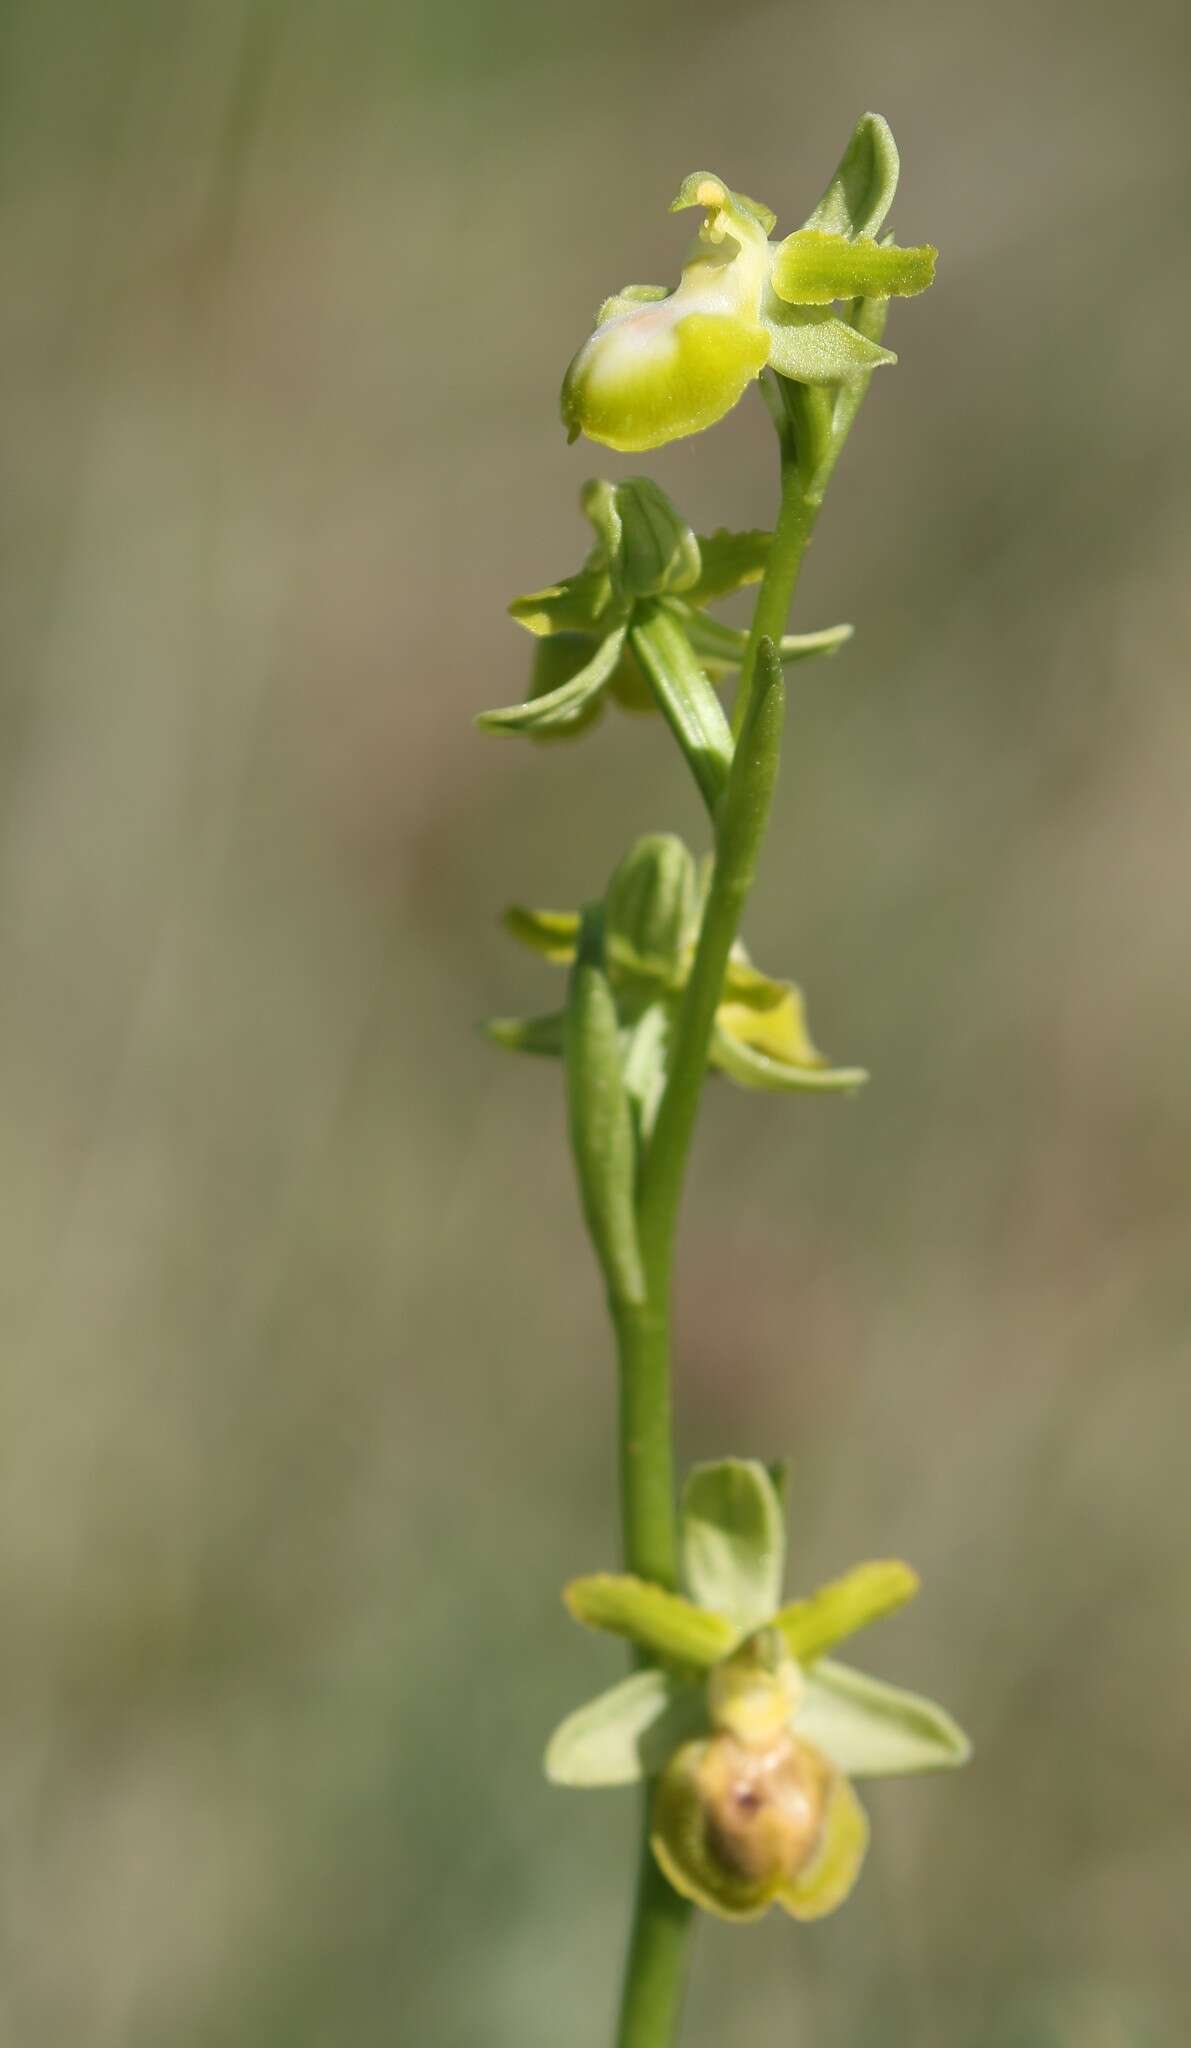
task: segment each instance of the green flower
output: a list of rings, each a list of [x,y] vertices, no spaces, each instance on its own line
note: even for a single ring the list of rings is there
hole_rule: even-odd
[[[692,855],[677,837],[660,834],[639,839],[613,874],[603,906],[603,961],[617,1009],[624,1078],[641,1133],[648,1136],[662,1087],[673,1020],[691,970],[701,914],[701,883]],[[860,1068],[832,1068],[810,1039],[801,992],[792,982],[770,978],[755,967],[738,941],[728,963],[710,1045],[710,1065],[740,1085],[751,1089],[851,1092],[868,1078]],[[512,907],[503,920],[510,934],[556,965],[574,962],[580,938],[581,913]],[[565,1010],[529,1019],[494,1019],[485,1028],[494,1041],[514,1051],[561,1055],[564,1049]]]
[[[868,1842],[868,1821],[851,1780],[958,1767],[970,1754],[966,1737],[941,1707],[828,1658],[838,1642],[905,1603],[918,1589],[914,1571],[896,1559],[864,1563],[808,1597],[782,1605],[786,1532],[771,1474],[757,1462],[730,1460],[693,1469],[680,1504],[684,1596],[622,1574],[577,1579],[566,1590],[566,1603],[578,1621],[628,1638],[652,1663],[567,1717],[547,1745],[545,1772],[558,1785],[596,1787],[653,1779],[650,1838],[656,1859],[675,1890],[728,1920],[753,1920],[775,1904],[797,1919],[819,1918],[842,1904],[859,1876]]]
[[[648,477],[631,477],[620,482],[591,479],[580,492],[580,504],[596,535],[580,570],[552,585],[512,600],[509,612],[538,642],[530,695],[524,703],[482,713],[476,722],[486,731],[523,733],[540,740],[576,736],[600,717],[607,695],[631,712],[659,708],[668,716],[712,806],[722,786],[731,756],[731,732],[711,684],[741,667],[747,634],[706,615],[706,606],[761,578],[773,536],[757,530],[697,536],[664,492]],[[837,650],[852,634],[850,625],[783,637],[778,650],[784,665]]]
[[[560,407],[571,441],[581,434],[620,451],[643,451],[711,426],[729,411],[766,366],[792,381],[817,385],[853,384],[895,357],[868,332],[861,305],[920,292],[932,282],[936,251],[927,246],[907,250],[876,239],[894,197],[899,157],[887,123],[870,113],[859,124],[831,183],[802,229],[775,244],[769,238],[777,219],[769,208],[732,190],[711,172],[691,173],[670,208],[702,207],[705,217],[676,287],[630,286],[603,302],[594,331],[573,359],[564,378]],[[834,302],[846,303],[843,318],[830,311]]]

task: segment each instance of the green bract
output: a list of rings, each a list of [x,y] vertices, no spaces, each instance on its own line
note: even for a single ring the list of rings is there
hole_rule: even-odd
[[[672,835],[656,834],[641,838],[620,863],[609,884],[599,925],[603,1000],[619,1034],[621,1074],[640,1134],[648,1137],[665,1075],[666,1054],[677,1006],[690,974],[701,913],[701,890],[695,863],[683,843]],[[809,1038],[802,995],[794,983],[770,978],[755,967],[738,941],[729,958],[712,1034],[708,1063],[741,1086],[762,1090],[850,1092],[867,1079],[861,1068],[832,1068]],[[580,913],[513,907],[504,916],[507,931],[555,965],[574,962],[584,926]],[[485,1028],[494,1041],[514,1051],[562,1055],[566,1047],[566,1010],[533,1019],[493,1019]]]
[[[854,384],[896,358],[875,339],[860,309],[864,302],[916,294],[932,283],[936,251],[927,246],[904,250],[876,240],[896,190],[899,157],[888,126],[878,115],[864,115],[825,194],[802,229],[775,244],[770,239],[776,218],[768,208],[733,191],[711,172],[692,173],[684,182],[670,210],[701,207],[706,214],[676,287],[630,286],[603,302],[594,332],[572,360],[562,385],[562,416],[572,440],[580,434],[623,452],[646,450],[712,426],[729,411],[766,366],[791,382],[831,386]],[[833,301],[845,305],[842,316],[831,312]]]
[[[742,667],[748,635],[706,615],[706,605],[762,578],[772,536],[760,530],[697,536],[663,491],[649,478],[633,477],[616,484],[595,478],[584,485],[580,503],[597,536],[579,571],[555,584],[515,599],[508,610],[538,641],[530,696],[524,703],[483,713],[476,722],[487,731],[523,733],[540,740],[576,736],[599,718],[607,694],[631,711],[661,709],[683,747],[709,808],[715,808],[733,751],[729,727],[712,684]],[[784,665],[837,650],[853,630],[845,625],[781,638],[778,651]]]
[[[675,1889],[726,1919],[754,1919],[775,1903],[797,1919],[819,1918],[843,1903],[859,1874],[868,1840],[868,1819],[849,1781],[855,1777],[909,1774],[958,1766],[970,1755],[968,1742],[949,1714],[931,1702],[829,1660],[824,1653],[846,1636],[907,1601],[918,1588],[915,1573],[895,1559],[862,1565],[808,1598],[781,1606],[785,1551],[782,1511],[767,1468],[752,1461],[730,1460],[694,1468],[684,1489],[680,1513],[684,1594],[670,1593],[634,1577],[606,1574],[575,1581],[566,1590],[567,1605],[581,1623],[629,1638],[653,1663],[564,1719],[547,1746],[545,1772],[559,1785],[608,1786],[654,1778],[650,1837],[655,1857]]]

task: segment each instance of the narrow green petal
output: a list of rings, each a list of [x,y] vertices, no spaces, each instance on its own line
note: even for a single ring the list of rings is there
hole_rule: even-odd
[[[725,1616],[703,1610],[685,1598],[630,1575],[597,1574],[572,1581],[564,1591],[564,1600],[574,1618],[587,1626],[626,1637],[649,1654],[693,1669],[707,1669],[734,1648],[740,1632]]]
[[[862,297],[913,296],[928,288],[934,279],[937,251],[931,246],[903,248],[891,243],[880,245],[869,238],[851,241],[845,237],[804,229],[789,236],[772,251],[771,284],[782,300],[801,305],[821,305]]]
[[[851,237],[876,235],[892,206],[899,175],[899,155],[891,130],[882,117],[870,112],[862,116],[820,201],[804,225],[808,228]]]
[[[755,1090],[775,1092],[852,1093],[862,1086],[868,1078],[866,1070],[856,1069],[789,1065],[753,1048],[716,1026],[712,1037],[710,1063],[738,1085]]]
[[[814,385],[852,384],[866,378],[876,367],[895,363],[897,357],[824,308],[810,306],[790,307],[775,298],[770,301],[765,321],[771,337],[770,366],[791,381]]]
[[[805,1690],[795,1714],[796,1733],[824,1752],[838,1769],[850,1776],[904,1775],[958,1767],[970,1757],[970,1743],[950,1715],[936,1703],[824,1658],[806,1675]]]
[[[486,1021],[483,1027],[486,1036],[494,1043],[508,1050],[550,1057],[561,1057],[564,1050],[565,1012],[559,1011],[531,1018],[494,1018]]]
[[[624,626],[605,637],[585,666],[567,682],[546,694],[518,705],[481,713],[474,721],[481,730],[537,735],[568,723],[597,696],[615,668],[626,636]]]
[[[839,1778],[831,1791],[824,1827],[822,1846],[813,1862],[777,1894],[777,1903],[794,1918],[805,1921],[820,1919],[842,1905],[858,1880],[868,1847],[869,1827],[866,1812],[846,1778]]]
[[[775,1618],[793,1656],[803,1665],[814,1661],[837,1643],[907,1603],[919,1591],[920,1580],[911,1567],[898,1559],[868,1561],[783,1609]]]
[[[504,928],[511,936],[553,964],[569,964],[575,957],[580,927],[580,913],[569,911],[534,910],[520,906],[510,906],[504,913],[501,921]]]
[[[680,1523],[683,1580],[691,1596],[700,1606],[726,1614],[742,1633],[756,1629],[773,1615],[781,1596],[785,1565],[785,1532],[783,1516],[766,1468],[756,1460],[729,1459],[695,1466],[688,1475],[681,1494]]]
[[[660,1772],[676,1748],[706,1724],[702,1688],[657,1669],[638,1672],[593,1699],[567,1717],[554,1732],[544,1756],[545,1776],[555,1784],[579,1787],[608,1787],[632,1783]]]
[[[699,659],[738,669],[746,656],[749,635],[744,631],[727,625],[703,612],[691,609],[689,595],[686,601],[672,602],[671,607],[682,620],[683,629]],[[783,666],[819,655],[834,655],[853,634],[853,627],[847,623],[809,633],[785,635],[778,644],[778,653]]]

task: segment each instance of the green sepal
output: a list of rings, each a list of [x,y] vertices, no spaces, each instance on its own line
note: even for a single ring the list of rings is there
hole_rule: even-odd
[[[743,1634],[755,1630],[772,1617],[780,1601],[785,1567],[785,1528],[781,1509],[765,1465],[753,1460],[729,1459],[695,1466],[687,1476],[682,1492],[679,1514],[683,1582],[692,1598],[702,1607],[723,1613]]]
[[[790,306],[774,298],[765,321],[771,338],[769,366],[783,377],[799,384],[814,385],[854,384],[867,377],[876,367],[896,363],[897,356],[831,313],[827,306]]]
[[[615,502],[620,524],[617,565],[624,590],[634,598],[684,592],[696,582],[700,571],[700,550],[694,533],[665,493],[650,478],[636,475],[615,485]]]
[[[701,660],[724,669],[737,669],[742,666],[748,646],[748,634],[698,611],[688,609],[688,601],[672,601],[671,608],[677,612],[681,602],[683,628],[694,652]],[[783,666],[820,655],[832,656],[852,637],[854,629],[849,623],[807,633],[784,635],[776,645]]]
[[[889,212],[896,191],[900,167],[897,147],[887,121],[870,111],[861,118],[822,197],[806,221],[804,227],[835,235],[875,237]]]
[[[500,921],[508,934],[553,964],[566,965],[573,961],[577,949],[581,920],[578,912],[529,909],[514,905],[507,908]]]
[[[656,699],[688,763],[707,808],[713,819],[727,781],[733,754],[732,732],[713,686],[697,660],[681,623],[667,606],[656,604],[639,607],[631,631],[631,646],[651,684]]]
[[[562,1057],[564,1053],[565,1011],[558,1011],[526,1019],[508,1018],[494,1018],[486,1021],[482,1028],[490,1041],[506,1050],[548,1057]]]
[[[632,1112],[622,1073],[617,1007],[604,964],[600,911],[596,905],[583,912],[577,957],[570,976],[564,1039],[570,1133],[585,1218],[611,1293],[622,1302],[639,1302],[644,1298],[645,1286],[634,1204],[637,1144]]]
[[[724,1029],[717,1021],[710,1046],[709,1063],[738,1085],[752,1090],[774,1092],[853,1093],[868,1081],[867,1071],[860,1069],[789,1064],[760,1051]]]
[[[638,1672],[586,1703],[562,1721],[551,1737],[544,1758],[545,1776],[556,1785],[591,1788],[621,1786],[659,1774],[676,1748],[706,1727],[706,1710],[702,1689],[670,1673],[652,1669]]]
[[[625,639],[625,628],[621,626],[608,635],[576,675],[555,689],[520,704],[479,714],[474,723],[483,730],[538,735],[569,725],[601,691],[617,665]]]
[[[608,885],[604,908],[605,956],[613,973],[644,979],[674,989],[680,987],[687,937],[696,916],[696,877],[693,859],[682,841],[670,834],[651,834],[640,838],[619,863]]]
[[[700,607],[760,580],[764,572],[773,538],[772,532],[760,530],[733,531],[721,528],[709,536],[698,536],[701,567],[697,580],[684,594],[690,604]]]
[[[865,1810],[846,1778],[838,1778],[831,1789],[824,1821],[822,1842],[812,1863],[776,1893],[777,1903],[792,1917],[805,1922],[824,1917],[843,1904],[858,1880],[868,1848],[869,1824]]]
[[[537,704],[573,680],[589,664],[599,647],[602,636],[584,632],[561,631],[535,641],[529,687],[525,700],[527,704]],[[602,718],[605,706],[605,694],[612,689],[615,671],[603,690],[595,692],[573,711],[536,730],[531,736],[538,744],[568,743],[580,737]]]
[[[611,578],[605,569],[584,569],[543,590],[516,597],[507,608],[510,616],[536,637],[545,637],[564,632],[605,633],[617,619],[612,615],[614,598]]]
[[[970,1758],[971,1744],[952,1717],[935,1702],[823,1658],[805,1677],[805,1688],[794,1717],[795,1733],[822,1751],[843,1774],[854,1777],[908,1775],[961,1766]]]
[[[866,1561],[808,1596],[789,1604],[774,1616],[775,1626],[781,1630],[791,1654],[803,1665],[812,1663],[840,1641],[905,1605],[919,1590],[920,1580],[911,1567],[899,1559]]]
[[[573,1580],[564,1590],[564,1600],[573,1617],[584,1625],[625,1637],[651,1656],[694,1670],[707,1670],[735,1647],[740,1632],[722,1615],[702,1609],[684,1597],[634,1576],[618,1574],[598,1574]]]
[[[868,238],[854,240],[813,229],[798,230],[773,249],[770,276],[774,291],[784,300],[797,305],[827,305],[835,301],[866,297],[913,296],[928,288],[934,279],[937,250],[928,245],[904,249],[891,242],[879,244]]]

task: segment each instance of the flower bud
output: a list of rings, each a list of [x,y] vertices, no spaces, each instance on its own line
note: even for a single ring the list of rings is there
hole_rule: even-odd
[[[680,985],[686,944],[696,915],[696,880],[693,859],[683,843],[671,834],[652,834],[639,839],[620,862],[609,883],[605,904],[605,947],[613,973],[636,975],[672,987]]]

